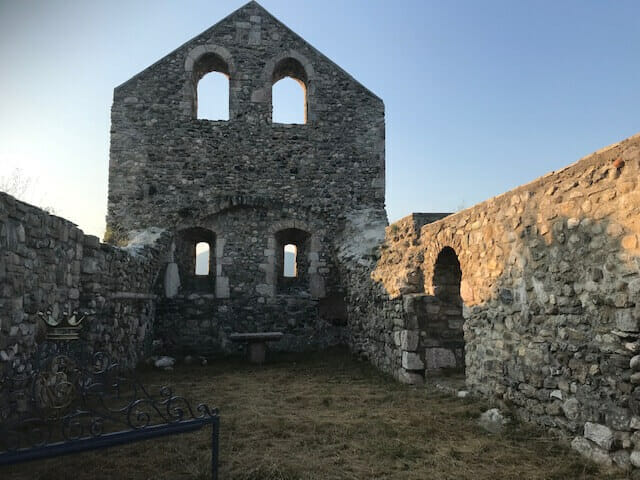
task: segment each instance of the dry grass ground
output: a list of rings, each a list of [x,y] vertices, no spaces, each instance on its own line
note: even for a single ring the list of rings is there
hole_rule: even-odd
[[[181,367],[172,372],[140,372],[146,385],[167,383],[176,386],[175,392],[221,407],[220,479],[224,480],[365,479],[492,479],[621,479],[622,474],[601,470],[539,431],[522,425],[514,425],[501,435],[489,435],[476,426],[476,417],[489,406],[475,400],[455,398],[429,389],[402,386],[380,374],[367,364],[353,361],[344,351],[332,351],[306,356],[281,356],[259,368],[237,360],[216,362],[207,367]],[[200,432],[0,469],[0,479],[208,479],[210,455],[210,429]]]

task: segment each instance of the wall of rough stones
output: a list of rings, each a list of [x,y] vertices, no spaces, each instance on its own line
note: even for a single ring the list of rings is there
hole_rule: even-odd
[[[423,280],[420,269],[414,267],[422,261],[422,254],[417,247],[421,226],[445,217],[446,213],[414,214],[404,218],[387,227],[386,218],[380,216],[374,211],[363,210],[350,216],[340,241],[339,256],[342,273],[347,284],[348,332],[348,344],[351,351],[360,357],[368,360],[378,368],[405,383],[419,384],[424,381],[424,358],[418,354],[420,337],[418,309],[420,301],[426,295],[411,293],[422,289]],[[405,293],[390,295],[388,284]],[[379,273],[384,268],[384,283]]]
[[[97,237],[85,236],[80,279],[80,309],[90,312],[89,320],[83,331],[83,336],[94,349],[108,352],[124,367],[133,367],[146,355],[152,351],[152,343],[157,334],[155,320],[159,296],[167,260],[166,253],[171,237],[167,232],[159,229],[150,229],[134,233],[124,248],[98,242]]]
[[[599,151],[570,166],[473,207],[415,229],[410,216],[387,228],[387,237],[373,278],[390,296],[392,305],[398,309],[402,299],[400,335],[397,351],[414,361],[402,365],[415,379],[429,362],[428,346],[415,339],[424,337],[423,326],[441,320],[421,305],[438,295],[436,267],[438,257],[447,246],[455,252],[461,269],[460,294],[463,305],[466,381],[470,390],[512,406],[525,419],[573,437],[573,447],[599,462],[640,466],[640,150],[640,134]],[[448,363],[442,351],[430,361]],[[414,337],[415,341],[402,343],[402,338]]]
[[[113,105],[109,176],[108,228],[110,240],[131,230],[160,226],[175,235],[164,295],[158,310],[158,333],[169,351],[210,355],[236,352],[243,347],[227,340],[231,332],[282,331],[285,338],[271,346],[275,349],[300,350],[325,347],[344,341],[346,317],[345,283],[341,278],[335,254],[336,242],[350,211],[358,207],[377,210],[384,217],[384,106],[381,100],[257,4],[252,1],[115,89]],[[300,81],[306,94],[306,124],[272,123],[272,85],[286,75]],[[222,72],[229,77],[229,121],[198,120],[197,81],[209,72]],[[201,240],[210,245],[210,273],[201,279],[194,273],[194,247]],[[283,247],[289,242],[298,246],[298,278],[282,278]]]
[[[76,310],[80,316],[87,312],[80,335],[94,348],[109,352],[125,366],[133,366],[150,340],[154,303],[152,289],[164,258],[160,251],[166,238],[158,231],[149,242],[149,236],[139,238],[125,249],[99,243],[98,237],[86,235],[72,223],[0,192],[0,373],[10,370],[22,373],[31,369],[32,356],[39,343],[46,337],[47,329],[40,313],[49,312],[54,321],[61,320],[65,314],[70,318]]]

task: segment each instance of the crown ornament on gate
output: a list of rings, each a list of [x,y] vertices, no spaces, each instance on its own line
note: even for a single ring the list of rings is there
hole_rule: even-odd
[[[80,331],[82,327],[81,323],[89,313],[84,311],[81,315],[75,310],[67,312],[63,312],[57,319],[52,315],[52,311],[49,307],[45,312],[38,312],[38,314],[43,320],[47,326],[46,340],[60,340],[67,341],[79,339]]]

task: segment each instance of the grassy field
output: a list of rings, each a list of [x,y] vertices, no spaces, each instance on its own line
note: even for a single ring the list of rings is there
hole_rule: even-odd
[[[502,434],[490,435],[476,426],[476,418],[489,406],[476,400],[460,399],[430,389],[402,386],[380,374],[367,364],[353,361],[345,351],[332,351],[304,356],[296,355],[280,356],[260,368],[238,360],[216,362],[206,367],[179,367],[171,372],[139,372],[146,385],[171,384],[182,395],[220,407],[221,414],[220,476],[221,480],[368,479],[492,479],[620,479],[624,475],[600,469],[538,430],[521,425],[513,425]],[[8,480],[27,479],[208,479],[210,456],[210,428],[205,431],[11,467],[0,468],[0,478]]]

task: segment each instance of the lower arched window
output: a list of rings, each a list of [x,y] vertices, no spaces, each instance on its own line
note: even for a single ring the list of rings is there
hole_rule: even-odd
[[[310,235],[308,232],[294,228],[280,230],[275,235],[277,249],[275,266],[277,270],[277,289],[279,293],[294,293],[308,289],[309,277],[309,259]]]

